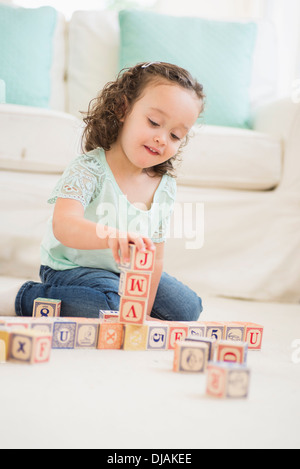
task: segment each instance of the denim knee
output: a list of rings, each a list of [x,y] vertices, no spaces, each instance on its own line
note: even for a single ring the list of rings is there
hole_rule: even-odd
[[[153,309],[151,315],[159,319],[174,321],[197,321],[203,309],[202,305],[202,301],[195,292],[175,278],[163,272],[158,289]]]
[[[197,321],[199,318],[203,310],[202,300],[195,292],[194,295],[190,295],[190,298],[185,300],[185,303],[180,306],[177,312],[176,316],[177,316],[175,320],[184,321]]]

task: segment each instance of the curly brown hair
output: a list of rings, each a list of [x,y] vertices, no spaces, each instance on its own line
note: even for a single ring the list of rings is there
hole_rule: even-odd
[[[195,79],[191,75],[188,71],[176,65],[162,62],[154,62],[150,63],[140,63],[135,66],[121,70],[115,81],[107,83],[98,96],[89,103],[88,111],[82,114],[86,116],[82,119],[86,125],[83,134],[82,143],[83,149],[86,153],[99,147],[106,151],[110,150],[112,144],[116,142],[122,124],[122,120],[125,116],[126,112],[130,111],[135,102],[140,98],[147,85],[151,82],[168,81],[174,84],[181,86],[186,89],[195,92],[202,104],[201,112],[203,111],[204,99],[203,86]],[[187,139],[182,144],[178,153],[167,161],[163,163],[150,168],[155,175],[163,175],[167,173],[174,176],[174,168],[173,164],[179,154],[183,146],[187,143]]]

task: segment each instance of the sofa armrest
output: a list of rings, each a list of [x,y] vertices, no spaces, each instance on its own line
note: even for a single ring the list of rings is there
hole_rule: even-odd
[[[70,161],[78,153],[82,126],[81,121],[67,113],[45,109],[8,104],[4,104],[0,106],[0,126],[1,130],[0,141],[0,169],[36,172],[59,172],[63,171]]]
[[[295,103],[289,98],[284,98],[284,99],[273,101],[256,108],[253,114],[253,130],[270,134],[285,141],[289,138],[290,131],[293,123],[298,113],[300,113],[300,104]]]
[[[283,171],[282,180],[279,189],[283,189],[291,192],[300,194],[300,160],[299,156],[300,152],[300,103],[293,102],[291,98],[286,98],[266,104],[256,109],[253,119],[253,129],[257,131],[267,133],[282,140],[283,148]]]

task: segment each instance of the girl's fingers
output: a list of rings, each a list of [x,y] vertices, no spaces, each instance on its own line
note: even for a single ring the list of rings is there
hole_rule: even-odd
[[[134,233],[128,233],[129,242],[130,241],[132,242],[136,245],[138,250],[142,252],[146,250],[147,249],[151,250],[155,250],[155,246],[151,239],[150,239],[146,237],[142,237]]]
[[[119,250],[120,248],[121,259],[126,263],[130,261],[130,257],[129,242],[128,237],[123,236],[119,238]]]
[[[108,238],[108,245],[112,252],[113,256],[115,260],[118,264],[122,261],[126,263],[130,261],[130,251],[129,247],[130,243],[135,244],[139,252],[144,252],[147,250],[155,251],[155,246],[151,239],[144,237],[142,237],[135,233],[118,232],[112,231]]]
[[[146,249],[154,251],[156,249],[154,244],[152,240],[148,238],[143,238],[144,240],[145,246],[146,244]]]
[[[117,237],[113,236],[109,236],[108,241],[108,245],[111,250],[116,263],[120,263],[119,246],[119,241]]]

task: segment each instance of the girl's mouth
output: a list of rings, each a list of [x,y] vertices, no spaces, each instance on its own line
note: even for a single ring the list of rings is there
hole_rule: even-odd
[[[144,147],[148,152],[149,154],[154,155],[160,155],[160,152],[156,149],[152,147],[147,147],[149,146],[144,145]]]

